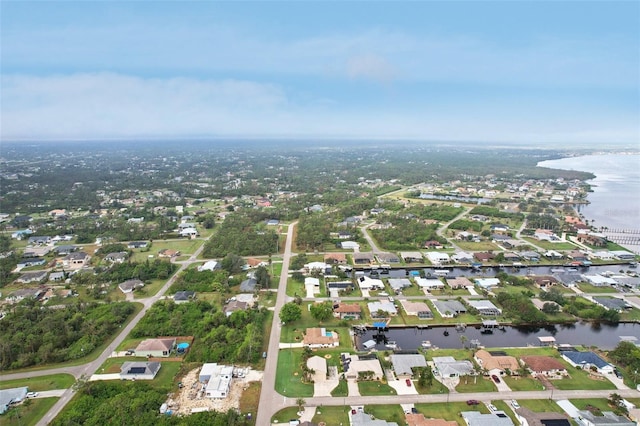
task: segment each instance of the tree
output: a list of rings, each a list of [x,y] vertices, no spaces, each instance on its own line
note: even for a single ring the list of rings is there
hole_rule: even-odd
[[[560,310],[560,308],[556,303],[552,303],[548,302],[543,305],[542,309],[541,309],[543,313],[551,315],[557,314]]]
[[[298,407],[298,412],[301,412],[303,407],[306,403],[306,400],[303,398],[297,398],[296,400],[296,404]]]
[[[282,322],[287,323],[293,322],[300,319],[302,315],[302,310],[300,306],[292,302],[289,302],[283,306],[280,312],[279,316]]]
[[[315,303],[311,305],[310,310],[312,317],[319,321],[325,321],[332,317],[333,311],[333,307],[331,302],[327,301],[322,303]]]
[[[244,265],[245,265],[245,261],[242,257],[232,253],[229,253],[222,259],[221,264],[222,268],[228,272],[229,274],[233,274],[241,272]]]

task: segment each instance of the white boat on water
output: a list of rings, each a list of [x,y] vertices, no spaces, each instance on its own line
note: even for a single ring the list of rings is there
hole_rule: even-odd
[[[385,345],[386,348],[393,349],[397,349],[398,347],[396,342],[394,341],[388,341]]]
[[[431,342],[427,340],[423,341],[421,343],[422,348],[431,348],[432,346]]]

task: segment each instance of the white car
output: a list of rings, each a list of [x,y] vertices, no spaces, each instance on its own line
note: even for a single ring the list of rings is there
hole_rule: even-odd
[[[26,395],[27,398],[34,398],[38,396],[38,392],[28,392]]]
[[[496,406],[492,404],[488,404],[488,406],[489,410],[493,412],[493,411],[497,411],[497,407]]]
[[[519,409],[520,407],[520,406],[516,400],[512,400],[511,403],[512,407],[515,409]]]

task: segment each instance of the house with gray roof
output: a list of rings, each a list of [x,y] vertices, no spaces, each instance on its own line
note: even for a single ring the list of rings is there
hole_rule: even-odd
[[[104,260],[111,263],[122,263],[126,261],[128,257],[128,253],[126,252],[112,252],[114,253],[110,253],[105,256]]]
[[[608,310],[614,310],[619,312],[627,310],[632,308],[624,299],[604,297],[593,297],[593,301],[597,304],[601,306]]]
[[[409,279],[405,278],[390,278],[388,281],[389,285],[397,295],[399,293],[405,288],[407,288],[411,287],[411,282]]]
[[[28,387],[20,387],[18,388],[13,388],[0,390],[0,414],[4,414],[9,408],[13,404],[19,403],[25,399],[28,392]]]
[[[40,282],[44,281],[47,277],[48,271],[33,271],[31,272],[26,272],[20,275],[16,282],[23,283]]]
[[[130,279],[119,284],[118,286],[121,291],[125,294],[133,292],[136,289],[144,287],[144,282],[138,279]]]
[[[577,419],[578,423],[584,426],[636,426],[635,422],[631,421],[625,417],[617,415],[610,411],[603,411],[601,416],[597,416],[586,410],[579,410]]]
[[[376,256],[379,262],[384,263],[399,263],[400,259],[396,254],[392,253],[388,253],[384,252],[386,253],[380,253],[376,254]]]
[[[481,315],[492,316],[496,316],[501,315],[502,311],[494,305],[491,301],[487,300],[469,300],[467,303],[472,307],[476,309]]]
[[[153,380],[157,374],[161,366],[160,362],[126,362],[122,364],[119,376],[121,380]]]
[[[468,360],[463,360],[459,361],[450,356],[446,356],[444,357],[434,357],[433,360],[435,368],[434,374],[436,374],[443,378],[452,377],[457,377],[474,374],[474,365]]]
[[[359,411],[356,413],[351,415],[351,425],[354,426],[398,426],[398,424],[394,422],[388,422],[384,420],[376,419],[371,415],[363,412]]]
[[[382,315],[382,317],[391,316],[396,316],[398,313],[397,309],[393,303],[388,301],[377,301],[373,302],[369,302],[368,305],[369,310],[372,317],[377,318]]]
[[[464,411],[460,413],[463,418],[468,426],[514,426],[514,425],[510,418],[502,411],[495,411],[489,414],[483,414],[478,411]]]
[[[410,378],[414,376],[413,368],[420,367],[426,367],[427,365],[425,358],[422,354],[392,354],[390,357],[393,367],[395,373],[398,378]]]
[[[583,281],[581,274],[576,272],[572,272],[566,271],[568,272],[564,272],[554,273],[553,276],[566,287],[570,287],[575,286],[579,282]]]
[[[456,300],[434,300],[433,302],[434,306],[440,315],[444,318],[450,318],[467,312],[467,308],[463,304]]]

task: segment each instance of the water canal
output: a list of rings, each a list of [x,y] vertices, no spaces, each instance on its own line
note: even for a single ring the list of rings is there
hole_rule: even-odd
[[[552,324],[541,326],[506,326],[501,329],[495,329],[492,334],[483,334],[481,327],[468,326],[463,330],[456,330],[456,326],[432,326],[428,328],[408,327],[398,327],[385,330],[383,339],[378,339],[375,348],[379,350],[389,350],[384,343],[395,342],[398,349],[407,350],[415,350],[421,348],[422,341],[429,341],[434,347],[450,349],[463,347],[463,343],[468,347],[473,340],[479,341],[480,345],[488,348],[540,346],[539,336],[553,336],[558,344],[564,344],[594,346],[604,350],[613,349],[620,341],[622,336],[635,336],[640,342],[640,323],[624,323],[612,324],[588,322],[578,322],[570,324]],[[355,341],[357,350],[364,350],[363,343],[369,340],[374,340],[378,330],[368,329],[363,332],[356,330]]]

